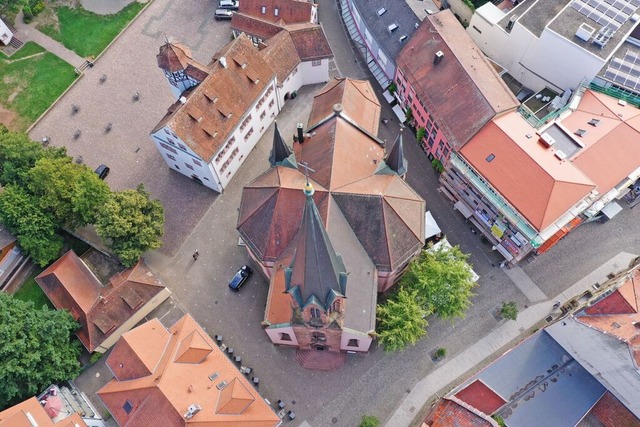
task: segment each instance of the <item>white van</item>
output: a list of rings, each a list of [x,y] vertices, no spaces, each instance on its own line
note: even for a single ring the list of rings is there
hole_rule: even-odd
[[[217,9],[214,14],[214,18],[217,20],[228,20],[232,19],[233,13],[231,10],[225,9]]]

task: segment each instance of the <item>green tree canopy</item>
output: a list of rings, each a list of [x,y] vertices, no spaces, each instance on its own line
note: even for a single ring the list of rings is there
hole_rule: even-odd
[[[8,132],[4,126],[0,125],[0,184],[4,186],[11,184],[26,185],[28,172],[36,163],[39,159],[46,158],[59,158],[67,156],[65,148],[43,148],[41,144],[30,140],[27,134],[21,133]]]
[[[12,185],[5,188],[0,195],[0,220],[17,238],[24,252],[31,256],[36,263],[43,267],[57,258],[62,248],[62,237],[56,233],[56,225],[51,214],[41,208],[38,203],[37,199],[30,195],[20,187]]]
[[[163,233],[164,219],[164,213],[162,205],[158,200],[151,200],[141,184],[136,190],[128,190],[112,193],[106,203],[103,209],[98,213],[95,225],[98,235],[103,239],[126,266],[133,266],[142,254],[149,250],[159,248],[162,243],[160,239]]]
[[[377,306],[377,321],[378,337],[380,344],[384,346],[385,350],[392,351],[403,349],[409,344],[414,345],[420,338],[426,334],[425,328],[428,324],[426,318],[429,313],[420,305],[417,291],[400,288],[397,293],[393,294],[385,303]]]
[[[27,187],[31,193],[38,198],[41,207],[52,214],[55,222],[58,226],[73,229],[93,222],[97,213],[105,203],[110,193],[109,187],[95,173],[85,166],[74,163],[69,156],[59,158],[42,158],[29,170]]]
[[[441,246],[440,249],[423,251],[419,257],[411,263],[407,271],[400,281],[400,286],[417,292],[419,302],[425,310],[435,313],[442,318],[463,317],[466,311],[471,304],[470,298],[474,295],[471,290],[477,284],[473,281],[472,266],[467,263],[468,255],[461,252],[458,246],[450,247]]]
[[[72,341],[71,336],[78,326],[70,314],[66,311],[50,310],[45,308],[35,309],[32,302],[22,302],[0,291],[0,405],[10,406],[34,395],[52,383],[71,379],[78,375],[79,371],[78,357],[80,352],[80,347],[77,341]]]

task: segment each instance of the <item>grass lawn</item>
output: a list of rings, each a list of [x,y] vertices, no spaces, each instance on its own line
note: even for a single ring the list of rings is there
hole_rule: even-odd
[[[8,59],[13,61],[14,60],[21,59],[34,54],[41,53],[47,51],[42,47],[34,42],[30,41],[26,43],[18,50],[12,55]]]
[[[14,54],[10,60],[0,59],[0,103],[6,108],[15,112],[19,115],[11,124],[12,130],[23,131],[41,115],[70,85],[76,78],[74,67],[48,52],[32,58],[16,61],[15,56],[22,57],[34,54],[44,49],[37,45],[27,43],[24,47]]]
[[[21,288],[14,294],[14,298],[24,301],[33,301],[36,309],[41,309],[44,304],[49,308],[54,309],[54,307],[38,285],[35,281],[35,277],[43,271],[43,269],[36,267],[35,269],[27,279]]]
[[[106,15],[99,15],[80,8],[61,7],[57,9],[59,33],[52,27],[39,28],[43,32],[61,42],[69,49],[75,51],[80,57],[96,57],[122,30],[138,13],[145,5],[134,1],[116,14]]]

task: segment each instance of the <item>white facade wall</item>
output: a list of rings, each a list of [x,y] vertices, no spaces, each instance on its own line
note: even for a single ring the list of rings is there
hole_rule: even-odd
[[[274,344],[294,346],[298,346],[299,344],[296,336],[294,332],[293,327],[289,326],[283,326],[281,327],[270,327],[265,330],[267,334],[271,340]],[[287,334],[290,340],[282,340],[283,334]]]
[[[301,71],[301,64],[299,64],[287,77],[283,82],[278,82],[279,85],[278,90],[278,100],[280,109],[284,106],[285,98],[288,99],[293,92],[298,90],[303,84],[303,74]]]
[[[325,58],[317,61],[304,61],[298,66],[302,79],[302,85],[325,83],[329,81],[329,58]]]
[[[4,22],[0,18],[0,42],[5,45],[9,44],[13,36],[12,32]]]
[[[168,83],[171,89],[172,93],[176,100],[180,98],[181,94],[186,90],[200,83],[201,82],[187,76],[184,71],[170,72],[165,70],[164,73]]]
[[[341,336],[341,344],[340,348],[344,351],[349,351],[366,352],[369,350],[372,340],[371,336],[362,333],[357,331],[346,328],[343,328]],[[348,345],[350,341],[354,339],[357,340],[358,346],[352,346]]]

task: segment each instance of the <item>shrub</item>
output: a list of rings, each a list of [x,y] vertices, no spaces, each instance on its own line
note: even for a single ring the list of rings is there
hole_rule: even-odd
[[[93,352],[95,353],[92,353],[89,360],[91,364],[93,364],[97,362],[103,355],[104,354],[97,352]]]
[[[392,94],[396,92],[397,90],[397,86],[395,82],[392,82],[388,87],[389,92]]]
[[[45,3],[42,1],[38,1],[32,8],[32,13],[35,17],[36,16],[43,11],[45,7]]]
[[[369,415],[364,415],[366,416],[363,416],[359,425],[359,427],[378,427],[379,425],[379,421],[377,417]]]
[[[506,427],[506,425],[503,418],[501,416],[497,415],[493,415],[492,417],[497,423],[500,427]]]
[[[506,302],[506,301],[501,304],[503,305],[502,306],[500,312],[501,316],[507,319],[514,320],[514,322],[517,318],[518,313],[518,309],[516,304],[514,301],[510,301]]]
[[[23,17],[24,22],[28,24],[29,23],[33,20],[34,16],[31,8],[27,5],[26,4],[23,8],[24,19]]]
[[[426,129],[422,127],[419,127],[416,132],[416,136],[418,143],[421,143],[426,134]]]
[[[442,173],[444,170],[444,168],[441,161],[435,158],[431,161],[433,167],[438,173]]]
[[[435,354],[436,358],[440,359],[441,358],[445,357],[447,352],[446,348],[441,347],[437,349]]]
[[[411,122],[413,119],[413,113],[411,108],[409,107],[406,112],[405,114],[406,120],[407,122]]]

